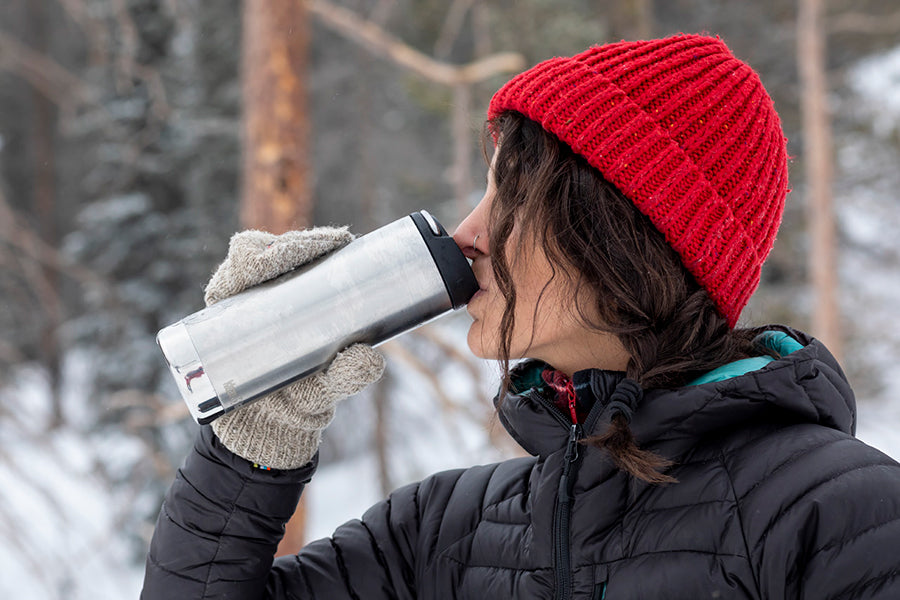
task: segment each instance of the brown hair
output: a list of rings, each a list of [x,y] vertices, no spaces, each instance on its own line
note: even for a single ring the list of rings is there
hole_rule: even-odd
[[[680,387],[709,370],[753,354],[752,331],[730,328],[705,291],[683,266],[679,257],[649,220],[614,186],[580,156],[539,125],[516,112],[505,112],[486,124],[486,134],[499,141],[493,174],[496,185],[490,216],[490,256],[495,282],[507,301],[500,323],[499,358],[504,371],[503,394],[510,386],[509,360],[516,296],[507,256],[521,256],[518,247],[507,255],[507,244],[516,227],[533,235],[516,235],[516,244],[535,243],[544,250],[556,276],[560,274],[571,284],[574,306],[585,326],[616,335],[630,356],[625,374],[644,389]],[[607,451],[618,467],[644,481],[662,483],[675,480],[659,471],[671,463],[660,456],[637,447],[625,415],[616,412],[607,431],[584,441]],[[576,299],[586,297],[597,298],[597,306],[585,307]],[[593,294],[580,294],[587,287]]]

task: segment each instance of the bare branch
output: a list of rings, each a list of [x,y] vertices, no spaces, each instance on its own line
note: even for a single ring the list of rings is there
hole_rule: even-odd
[[[25,256],[38,263],[55,270],[84,284],[94,284],[104,291],[108,298],[115,302],[117,297],[111,285],[103,278],[91,270],[61,254],[59,250],[43,241],[16,213],[6,200],[4,196],[0,191],[0,241],[4,241],[11,246],[22,250]]]
[[[39,304],[43,315],[56,324],[60,321],[62,313],[62,303],[59,297],[57,286],[53,284],[50,275],[41,268],[41,262],[34,260],[23,260],[18,261],[18,268],[30,287],[34,292],[34,297]],[[6,202],[4,197],[0,193],[0,239],[23,251],[24,256],[30,258],[36,254],[38,244],[46,244],[35,231],[16,216],[12,209]]]
[[[159,121],[163,121],[171,114],[171,109],[168,99],[167,93],[159,70],[148,66],[140,65],[135,65],[134,69],[137,74],[147,85],[149,95],[151,99],[151,112],[156,116]]]
[[[422,337],[439,348],[445,354],[465,367],[478,388],[481,389],[483,384],[483,375],[476,362],[471,359],[471,355],[464,354],[453,344],[442,338],[433,326],[427,325],[417,329],[410,334],[412,335]]]
[[[492,53],[492,47],[493,41],[490,23],[490,15],[488,6],[482,1],[478,1],[473,8],[472,19],[473,34],[474,36],[475,56],[485,56]]]
[[[306,0],[309,10],[316,15],[329,27],[373,52],[411,70],[432,81],[451,86],[461,83],[475,83],[499,73],[517,71],[523,69],[525,62],[521,54],[509,52],[495,54],[464,65],[456,65],[436,60],[404,43],[375,24],[361,18],[351,11],[322,0]]]
[[[31,49],[6,33],[0,32],[0,68],[17,74],[26,80],[43,94],[64,109],[71,109],[74,104],[101,106],[99,91],[70,72],[55,61]]]
[[[157,428],[181,421],[189,417],[189,410],[184,402],[171,402],[160,394],[136,389],[126,389],[110,394],[105,403],[105,408],[118,411],[125,411],[126,415],[121,421],[124,429],[131,432],[135,432],[144,429]]]
[[[45,552],[40,556],[29,547],[28,538],[25,534],[20,520],[15,518],[4,508],[0,513],[0,534],[9,545],[17,549],[16,555],[26,563],[32,577],[48,590],[48,598],[59,591],[48,575],[46,564],[47,558]]]
[[[477,410],[479,406],[487,406],[474,397],[474,401],[466,404],[462,407],[457,403],[454,404],[456,410],[463,408],[469,418],[484,427],[492,445],[510,456],[523,456],[528,455],[499,423],[496,411],[486,412]],[[484,390],[484,378],[477,361],[473,359],[472,355],[462,352],[452,343],[442,338],[437,327],[426,326],[415,330],[411,334],[425,339],[436,346],[448,357],[464,367],[470,374],[476,389]]]
[[[450,55],[453,46],[461,31],[466,15],[476,0],[454,0],[447,12],[444,22],[434,47],[434,52],[435,56],[442,59],[446,58]]]
[[[136,63],[135,58],[138,46],[138,33],[124,0],[111,0],[115,18],[120,32],[122,47],[122,51],[118,53],[116,61],[118,77],[117,82],[120,90],[130,90],[132,86],[132,79],[136,77]]]
[[[363,19],[351,11],[332,4],[326,0],[306,0],[306,7],[329,27],[375,54],[386,58],[421,75],[427,79],[453,88],[454,100],[453,132],[455,144],[454,159],[454,188],[457,203],[461,217],[467,212],[466,199],[471,188],[470,159],[471,134],[469,125],[471,85],[499,73],[520,71],[526,62],[521,54],[509,52],[497,53],[460,66],[434,59],[398,39],[373,22]],[[454,4],[463,16],[471,5],[468,1]]]
[[[370,21],[382,27],[386,23],[390,13],[396,2],[396,0],[378,0],[378,2],[371,12],[369,16]]]
[[[0,338],[0,362],[10,364],[14,364],[24,362],[25,358],[21,352],[13,345]]]
[[[872,15],[860,13],[844,13],[829,20],[827,26],[829,33],[852,33],[875,34],[894,34],[900,32],[900,10],[890,15]]]
[[[105,26],[98,20],[92,17],[89,10],[85,5],[84,0],[58,0],[62,7],[69,16],[81,29],[90,47],[91,61],[96,62],[106,62],[107,58],[109,42],[109,34]]]
[[[453,413],[459,411],[461,407],[450,398],[437,376],[419,357],[399,343],[393,340],[385,343],[381,347],[384,352],[406,363],[417,372],[428,380],[436,395],[443,411]]]
[[[488,429],[491,415],[480,409],[483,405],[475,402],[469,402],[461,403],[456,401],[447,394],[444,386],[432,368],[427,365],[422,359],[403,345],[395,340],[390,340],[379,348],[392,357],[405,363],[418,373],[427,379],[437,398],[442,411],[449,414],[458,414]]]

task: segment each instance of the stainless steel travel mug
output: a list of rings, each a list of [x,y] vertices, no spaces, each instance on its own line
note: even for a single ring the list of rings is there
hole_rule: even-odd
[[[175,382],[194,419],[202,425],[237,407],[326,367],[339,351],[355,343],[378,344],[466,304],[479,287],[467,260],[441,225],[425,211],[420,211],[377,229],[317,261],[203,309],[160,331],[156,337]]]

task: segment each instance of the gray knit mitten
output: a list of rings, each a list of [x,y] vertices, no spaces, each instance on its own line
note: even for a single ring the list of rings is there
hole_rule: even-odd
[[[317,373],[220,417],[212,422],[212,427],[219,440],[232,452],[254,463],[276,469],[294,469],[305,465],[317,451],[323,429],[332,421],[337,401],[358,392],[381,377],[384,367],[383,355],[369,347],[358,343],[341,352],[324,372]],[[278,276],[340,247],[352,240],[353,236],[344,228],[319,227],[308,230],[289,232],[279,236],[259,231],[246,231],[235,234],[231,239],[227,256],[206,286],[205,299],[208,306],[248,288]]]

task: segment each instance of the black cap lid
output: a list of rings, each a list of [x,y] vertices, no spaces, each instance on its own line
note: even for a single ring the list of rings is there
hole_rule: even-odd
[[[479,286],[468,261],[453,239],[440,224],[425,210],[410,214],[428,248],[444,282],[454,309],[464,306],[478,290]]]

